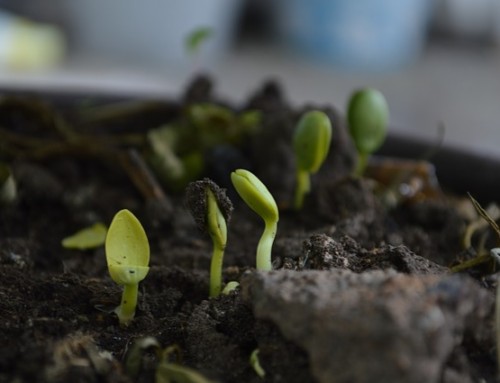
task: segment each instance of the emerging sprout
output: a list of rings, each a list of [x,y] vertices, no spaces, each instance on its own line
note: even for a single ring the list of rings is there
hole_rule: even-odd
[[[258,353],[259,355],[259,349],[257,348],[251,353],[250,358],[250,364],[258,376],[263,379],[266,375],[265,371],[260,364],[259,358]]]
[[[349,102],[347,116],[350,134],[355,144],[358,154],[358,162],[354,174],[361,177],[366,167],[369,155],[378,149],[384,141],[386,136],[389,113],[388,106],[385,98],[382,93],[374,89],[368,88],[364,88],[354,93]]]
[[[102,246],[105,242],[107,233],[107,227],[102,223],[96,223],[89,227],[83,229],[70,236],[67,237],[62,240],[62,247],[69,249],[78,249],[83,250],[95,248]]]
[[[125,209],[118,212],[113,219],[108,231],[106,238],[105,247],[108,270],[113,281],[120,285],[124,286],[121,303],[115,310],[121,325],[128,325],[134,317],[137,304],[138,289],[138,285],[146,276],[149,270],[149,262],[150,252],[148,239],[142,226],[138,219],[128,210]]]
[[[188,34],[185,41],[185,46],[188,52],[193,54],[199,51],[204,42],[208,40],[213,34],[212,28],[208,27],[199,27]]]
[[[227,283],[222,292],[222,294],[227,295],[236,290],[240,285],[237,281],[231,281]]]
[[[146,351],[151,350],[155,352],[157,361],[155,380],[156,383],[170,383],[174,382],[183,383],[213,383],[196,371],[188,367],[181,365],[182,355],[181,349],[176,344],[163,349],[158,341],[152,337],[145,337],[134,341],[126,353],[124,362],[126,374],[134,381],[137,381],[144,364],[144,355]]]
[[[297,184],[294,203],[294,208],[297,210],[301,209],[305,195],[310,191],[310,175],[317,172],[328,155],[332,134],[332,130],[330,121],[328,117],[324,112],[318,111],[310,111],[303,115],[299,121],[295,131],[293,143],[297,164]]]
[[[16,199],[17,195],[17,188],[15,180],[13,175],[9,167],[5,164],[0,162],[0,205],[7,205],[11,203]]]
[[[277,224],[279,220],[279,214],[277,205],[272,195],[266,187],[255,175],[248,171],[243,169],[239,169],[231,173],[231,180],[236,190],[245,203],[263,219],[265,224],[265,228],[258,245],[256,259],[256,266],[257,270],[272,270],[271,255],[272,246],[277,230]]]
[[[213,253],[211,261],[210,276],[210,286],[209,297],[215,297],[221,293],[222,285],[222,268],[223,260],[227,239],[227,226],[225,222],[229,220],[233,208],[230,199],[226,196],[225,190],[206,177],[204,180],[193,182],[189,184],[186,192],[186,200],[188,207],[198,226],[202,231],[207,230],[213,242]]]

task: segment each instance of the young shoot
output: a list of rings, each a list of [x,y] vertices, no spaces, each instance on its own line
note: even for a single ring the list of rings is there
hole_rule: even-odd
[[[294,203],[294,208],[299,211],[302,208],[305,195],[310,192],[310,175],[316,173],[322,165],[328,154],[332,136],[331,122],[326,114],[320,111],[311,111],[304,114],[299,121],[296,128],[293,140],[293,146],[296,158],[297,166],[297,182]]]
[[[382,93],[377,90],[370,88],[365,88],[355,92],[351,97],[348,106],[348,111],[347,116],[349,131],[358,152],[358,158],[356,167],[354,173],[355,176],[362,176],[367,165],[369,156],[378,149],[383,143],[386,137],[389,114],[388,106],[385,98]]]
[[[227,295],[236,290],[240,286],[239,282],[235,281],[231,281],[229,282],[228,282],[222,291],[222,294]]]
[[[105,248],[107,264],[109,273],[114,282],[124,287],[120,306],[115,309],[121,325],[127,326],[134,317],[137,304],[138,290],[139,282],[145,278],[149,270],[149,262],[150,254],[149,243],[145,232],[139,220],[128,210],[125,209],[118,212],[113,219],[110,226],[106,237]]]
[[[100,247],[105,244],[106,237],[107,233],[107,227],[102,223],[98,222],[93,225],[80,230],[74,234],[63,239],[61,243],[64,248],[71,249],[75,249],[84,250],[96,248]]]
[[[236,190],[245,203],[264,220],[265,228],[258,245],[256,257],[256,266],[257,270],[272,270],[271,253],[273,243],[277,230],[277,224],[279,220],[279,214],[277,205],[272,195],[266,187],[255,175],[248,171],[243,169],[238,169],[231,173],[231,180]]]
[[[258,376],[262,379],[264,379],[266,374],[265,371],[262,367],[259,360],[259,352],[260,352],[258,348],[254,349],[250,356],[250,364]]]
[[[210,282],[209,297],[215,297],[221,293],[222,285],[222,270],[223,260],[227,239],[227,227],[226,222],[229,221],[233,207],[231,202],[226,195],[224,190],[208,178],[203,180],[192,182],[188,185],[186,192],[186,203],[200,230],[208,232],[213,242],[213,253],[211,261],[210,274]]]

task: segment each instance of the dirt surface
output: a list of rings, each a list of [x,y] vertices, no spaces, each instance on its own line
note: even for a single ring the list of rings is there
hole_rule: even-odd
[[[7,97],[0,102],[0,160],[11,167],[17,186],[17,199],[0,207],[0,382],[154,382],[155,354],[146,351],[140,374],[132,379],[122,359],[134,340],[152,335],[164,347],[178,345],[184,364],[216,382],[332,382],[399,382],[495,382],[497,373],[494,321],[494,281],[491,261],[451,277],[450,266],[472,257],[460,244],[470,216],[462,210],[463,198],[446,196],[439,188],[400,199],[389,207],[378,183],[372,179],[350,177],[356,155],[338,111],[320,106],[332,119],[333,137],[330,153],[323,168],[312,178],[312,191],[307,197],[303,211],[291,211],[296,167],[290,142],[297,119],[313,106],[291,110],[276,83],[265,84],[243,107],[231,107],[238,112],[250,109],[262,111],[257,129],[244,137],[203,147],[204,168],[197,179],[208,177],[225,189],[234,206],[224,261],[224,282],[240,280],[242,289],[208,300],[209,267],[212,248],[210,237],[200,231],[185,205],[184,188],[148,181],[149,171],[144,172],[142,161],[130,172],[130,153],[147,158],[145,133],[164,124],[179,123],[189,105],[205,102],[226,103],[213,99],[211,82],[204,78],[193,83],[180,102],[153,102],[118,113],[89,108],[85,101]],[[141,220],[149,239],[151,250],[150,273],[140,285],[137,315],[128,327],[121,327],[112,311],[120,301],[121,289],[108,276],[104,247],[86,250],[64,249],[60,240],[96,222],[110,223],[115,213],[126,207]],[[230,171],[242,167],[251,170],[268,186],[280,209],[280,220],[273,250],[273,273],[255,273],[255,250],[264,226],[260,218],[243,203],[230,184]],[[250,354],[258,348],[265,378],[260,378],[249,363]],[[407,186],[407,172],[396,179],[396,187]],[[85,136],[85,146],[64,128]],[[381,188],[391,192],[394,184]]]

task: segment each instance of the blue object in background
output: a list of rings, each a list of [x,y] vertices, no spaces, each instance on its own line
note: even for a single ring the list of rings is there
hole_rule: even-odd
[[[425,42],[427,26],[430,19],[432,0],[278,0],[276,14],[281,37],[288,46],[299,53],[326,61],[348,69],[376,71],[398,68],[414,60],[420,53]]]

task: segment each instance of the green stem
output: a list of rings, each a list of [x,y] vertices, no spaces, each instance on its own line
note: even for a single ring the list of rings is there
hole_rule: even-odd
[[[310,190],[310,177],[309,172],[302,170],[297,170],[297,178],[296,176],[297,181],[295,197],[294,202],[294,209],[299,210],[302,208],[305,196]]]
[[[355,170],[354,171],[354,176],[357,177],[362,177],[365,171],[368,161],[369,154],[367,153],[363,153],[359,152],[358,155],[358,159]]]
[[[219,246],[214,246],[213,251],[211,262],[210,273],[210,284],[209,297],[216,297],[221,294],[222,286],[222,268],[224,252],[224,248]]]
[[[258,244],[257,250],[256,261],[256,269],[258,270],[267,271],[272,270],[271,253],[273,243],[277,230],[277,222],[266,222],[264,231],[262,235]]]
[[[124,285],[124,291],[123,289],[121,304],[115,311],[119,319],[120,324],[125,326],[129,324],[134,317],[137,304],[138,292],[138,283],[136,284],[130,284]]]

